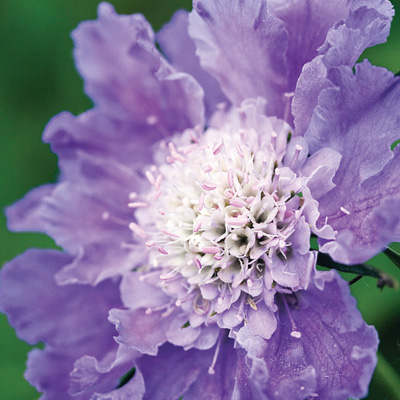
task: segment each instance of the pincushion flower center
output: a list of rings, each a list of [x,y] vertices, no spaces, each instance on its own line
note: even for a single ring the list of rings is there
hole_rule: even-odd
[[[166,162],[151,168],[145,173],[152,188],[142,200],[134,199],[130,206],[136,209],[135,215],[138,222],[131,222],[130,228],[145,241],[149,251],[149,264],[146,269],[161,269],[161,278],[165,283],[178,277],[184,280],[187,295],[173,293],[178,298],[176,304],[180,305],[189,298],[193,300],[194,311],[199,308],[197,295],[215,304],[213,313],[222,313],[237,301],[245,302],[255,309],[262,296],[263,288],[271,289],[275,283],[264,277],[275,256],[285,260],[291,252],[291,236],[302,213],[301,179],[283,160],[286,148],[282,149],[282,136],[286,147],[288,131],[285,127],[280,133],[273,130],[261,137],[254,129],[236,129],[229,127],[225,129],[209,128],[199,139],[192,130],[185,132],[178,142],[162,143],[161,148]],[[295,163],[302,146],[297,146],[289,164]],[[229,301],[224,300],[228,292]]]

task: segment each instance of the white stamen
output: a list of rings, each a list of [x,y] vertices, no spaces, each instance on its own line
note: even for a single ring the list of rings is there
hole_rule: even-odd
[[[149,125],[155,125],[158,121],[159,120],[157,116],[155,115],[149,115],[146,119],[146,123]]]
[[[220,143],[215,145],[213,149],[213,154],[216,155],[220,153],[222,149],[223,146],[223,142]]]
[[[340,207],[340,209],[344,214],[349,215],[351,214],[350,211],[343,207]]]
[[[179,238],[179,235],[173,233],[164,229],[159,230],[166,235],[174,238]]]
[[[242,297],[240,301],[238,310],[235,316],[238,321],[241,322],[242,322],[244,318],[243,317],[243,312],[246,299],[246,295],[242,294]]]
[[[208,246],[206,247],[202,247],[200,251],[206,254],[216,254],[220,252],[222,250],[219,247],[215,246]]]
[[[197,258],[196,257],[193,261],[196,266],[199,270],[202,268],[202,265],[199,259]]]
[[[299,151],[303,150],[303,148],[300,144],[296,144],[295,147],[296,151],[301,152]]]
[[[197,144],[199,143],[199,141],[197,137],[195,136],[195,132],[191,130],[190,132],[190,136],[193,142]]]
[[[168,253],[163,247],[159,246],[157,249],[161,254],[168,255]]]
[[[235,316],[238,321],[241,322],[243,321],[243,317],[241,315],[237,314]]]
[[[289,165],[290,168],[294,168],[295,165],[298,160],[299,155],[303,148],[300,144],[296,144],[295,147],[295,152],[291,161]]]
[[[155,186],[154,184],[156,190],[159,191],[161,186],[162,180],[162,176],[163,175],[159,174],[156,179],[155,184]]]
[[[186,158],[182,156],[182,155],[177,152],[175,145],[171,142],[170,141],[168,145],[170,152],[171,156],[173,160],[179,161],[182,163],[184,163],[186,160]]]
[[[270,182],[269,178],[268,178],[261,180],[257,182],[257,183],[253,185],[252,189],[258,191],[258,190],[263,188],[267,186]]]
[[[250,205],[253,201],[255,199],[254,196],[251,196],[247,198],[246,203],[248,205]]]
[[[234,175],[235,171],[232,169],[231,168],[228,172],[228,183],[231,188],[234,189]]]
[[[227,218],[226,217],[226,222],[228,225],[235,226],[241,226],[247,224],[249,221],[248,217],[242,215],[242,216]]]
[[[302,335],[301,334],[297,329],[295,322],[292,315],[286,299],[285,294],[281,294],[282,299],[292,327],[292,331],[290,335],[295,338],[300,339]]]
[[[199,198],[198,206],[198,210],[201,211],[203,207],[204,204],[205,194],[206,193],[202,192]]]
[[[130,192],[128,196],[130,200],[135,200],[138,196],[139,195],[135,192]]]
[[[182,151],[185,155],[187,155],[191,153],[196,150],[198,146],[197,143],[195,143],[185,147]]]
[[[168,309],[162,314],[161,315],[162,318],[168,317],[175,309],[174,307],[171,307]]]
[[[208,372],[210,375],[214,375],[215,373],[215,367],[218,357],[219,354],[222,337],[223,335],[220,334],[217,342],[215,351],[212,362],[208,370]]]
[[[204,182],[202,185],[202,189],[208,191],[212,191],[216,189],[217,187],[217,185],[211,182]]]
[[[196,222],[196,223],[193,228],[193,232],[196,233],[201,229],[201,221],[200,221]]]
[[[242,149],[238,141],[237,143],[236,141],[235,146],[236,150],[238,154],[241,158],[244,158],[244,154]]]
[[[145,174],[148,180],[151,184],[152,185],[154,186],[155,184],[155,180],[154,176],[151,171],[150,172],[149,170],[145,172]]]
[[[249,297],[247,300],[247,302],[253,310],[257,311],[258,309],[256,304],[253,299]]]
[[[130,202],[129,204],[128,202],[128,207],[133,208],[139,208],[148,207],[149,205],[148,203],[144,202]]]
[[[132,221],[129,225],[129,229],[134,233],[138,235],[140,237],[144,239],[147,238],[147,234],[145,230],[137,224],[133,222]]]
[[[230,201],[230,205],[235,206],[233,207],[238,207],[240,208],[245,206],[246,204],[243,200],[236,198],[235,199],[231,199]]]

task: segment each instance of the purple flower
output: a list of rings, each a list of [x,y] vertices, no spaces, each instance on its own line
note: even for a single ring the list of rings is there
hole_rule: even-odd
[[[394,173],[399,167],[399,147],[390,148],[398,138],[400,91],[399,78],[365,61],[353,67],[364,48],[386,41],[394,9],[387,0],[290,1],[276,0],[195,0],[192,13],[178,12],[156,37],[142,15],[118,16],[109,4],[100,4],[98,21],[83,22],[74,32],[76,64],[96,107],[77,117],[65,112],[50,120],[43,137],[58,155],[61,174],[58,184],[39,187],[7,210],[10,230],[46,232],[65,251],[31,250],[11,261],[2,271],[0,305],[21,338],[31,344],[43,341],[47,346],[30,352],[26,377],[43,395],[42,399],[229,399],[342,399],[365,396],[376,362],[378,340],[375,329],[365,324],[344,280],[334,271],[316,271],[317,251],[310,248],[310,235],[318,236],[319,250],[342,264],[362,263],[400,237],[400,217],[391,212],[400,206],[400,181]],[[166,58],[155,48],[156,39]]]

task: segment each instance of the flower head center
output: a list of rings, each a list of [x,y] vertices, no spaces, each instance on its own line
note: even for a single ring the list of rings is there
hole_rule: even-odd
[[[204,302],[211,302],[214,313],[219,314],[230,308],[234,302],[239,310],[241,301],[255,309],[264,289],[272,289],[275,284],[269,272],[273,258],[286,259],[291,250],[291,238],[302,211],[301,179],[291,168],[290,164],[294,164],[302,147],[297,146],[288,166],[284,160],[288,133],[288,126],[282,123],[278,132],[272,127],[262,136],[252,128],[234,128],[228,125],[221,129],[209,128],[199,140],[192,130],[185,132],[178,143],[170,142],[161,146],[166,162],[145,172],[152,187],[144,202],[135,201],[137,223],[133,224],[132,229],[144,238],[149,249],[149,268],[161,268],[161,279],[165,282],[178,278],[184,282],[185,296],[180,292],[173,295],[178,298],[177,306],[190,299],[196,312],[205,307]]]

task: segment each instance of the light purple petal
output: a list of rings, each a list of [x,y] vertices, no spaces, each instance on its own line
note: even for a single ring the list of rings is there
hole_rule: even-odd
[[[234,400],[247,400],[251,399],[264,400],[268,400],[268,399],[255,384],[255,380],[251,378],[251,372],[246,358],[243,353],[238,355],[237,360],[237,365],[234,386],[231,399]],[[261,371],[260,379],[265,379],[265,377]],[[239,352],[238,348],[235,351]]]
[[[25,375],[26,379],[40,391],[44,393],[40,400],[70,400],[74,399],[83,400],[91,399],[92,400],[137,400],[141,399],[144,391],[144,384],[140,371],[136,370],[135,376],[125,385],[117,390],[113,390],[119,385],[118,372],[122,376],[124,372],[115,368],[112,372],[111,377],[106,375],[106,371],[100,369],[95,358],[90,356],[85,356],[80,360],[74,364],[74,354],[64,350],[58,350],[49,348],[44,351],[34,350],[29,353],[27,368]],[[78,379],[83,380],[79,383],[81,391],[77,392]],[[70,370],[71,371],[72,391],[70,385]],[[104,390],[104,394],[100,392]]]
[[[145,354],[156,355],[159,346],[166,342],[167,339],[166,334],[171,324],[174,314],[167,317],[162,317],[163,311],[147,313],[145,309],[131,310],[126,310],[114,309],[110,311],[110,321],[115,324],[119,335],[116,339],[117,342],[125,346],[139,351]]]
[[[305,187],[302,189],[303,197],[305,200],[303,214],[310,225],[311,231],[315,234],[320,238],[329,239],[335,239],[336,234],[332,227],[328,223],[326,219],[320,218],[319,204],[318,201],[314,200],[308,187]],[[328,179],[332,176],[328,175]]]
[[[350,66],[355,64],[358,58],[366,48],[370,47],[379,43],[385,42],[389,32],[390,24],[392,15],[389,16],[380,14],[378,11],[372,8],[362,7],[350,13],[349,17],[343,23],[338,25],[333,29],[329,31],[324,44],[319,50],[319,54],[324,54],[324,64],[328,67],[344,65]]]
[[[366,1],[362,0],[355,0],[350,2],[342,2],[338,8],[337,21],[344,17],[344,20],[332,27],[327,34],[325,43],[319,49],[320,56],[314,58],[310,63],[306,64],[298,80],[292,106],[296,130],[295,135],[302,135],[306,130],[314,110],[318,103],[319,93],[325,88],[333,86],[327,77],[327,71],[333,67],[343,65],[352,67],[366,48],[385,41],[389,33],[390,23],[394,12],[391,3],[385,0]],[[319,3],[318,7],[327,7],[326,2],[315,0],[314,3]],[[318,17],[331,14],[324,11]],[[333,8],[337,6],[337,2],[331,3]],[[316,28],[311,24],[312,29]]]
[[[341,164],[333,179],[336,187],[319,199],[320,221],[328,217],[328,222],[339,234],[336,244],[332,243],[324,247],[322,251],[327,251],[338,261],[348,263],[363,262],[378,252],[397,237],[393,234],[398,228],[398,217],[388,215],[399,198],[400,182],[392,171],[399,169],[399,151],[390,149],[391,144],[399,137],[400,110],[398,106],[400,99],[400,79],[385,69],[372,66],[366,61],[357,66],[355,75],[350,68],[343,67],[332,69],[329,74],[331,81],[337,86],[324,90],[321,94],[319,103],[305,136],[313,152],[325,145],[342,154]]]
[[[298,135],[303,135],[307,128],[314,110],[318,103],[318,97],[322,90],[333,85],[331,83],[327,78],[327,69],[323,62],[323,56],[320,55],[316,57],[310,62],[304,65],[300,76],[298,80],[292,103],[292,113],[294,118],[295,134]]]
[[[78,282],[93,284],[109,277],[117,275],[130,269],[142,261],[143,252],[135,251],[132,234],[128,227],[129,223],[133,218],[129,209],[116,211],[103,199],[107,197],[96,196],[90,189],[64,182],[55,187],[51,195],[45,196],[36,210],[35,218],[41,221],[42,231],[53,237],[56,243],[76,257],[56,274],[59,283],[74,283]],[[128,242],[133,244],[127,246]]]
[[[40,207],[42,199],[52,193],[54,186],[55,185],[50,184],[44,185],[32,190],[24,198],[7,208],[6,213],[8,225],[8,229],[15,231],[45,232],[45,224],[38,214],[38,210]]]
[[[140,253],[140,247],[136,245],[134,249],[130,248],[125,248],[119,243],[117,246],[99,242],[89,244],[82,250],[75,259],[56,274],[56,279],[58,283],[62,285],[74,283],[79,283],[95,285],[106,279],[122,275],[131,269],[143,262],[145,254]]]
[[[220,346],[217,351],[217,347],[207,352],[200,351],[205,354],[204,358],[208,356],[208,365],[202,371],[196,380],[184,395],[185,398],[197,400],[206,399],[214,400],[223,399],[229,399],[233,398],[233,392],[235,384],[235,378],[240,376],[239,369],[242,365],[238,365],[238,358],[245,355],[244,351],[233,349],[233,341],[226,336],[227,331],[221,331],[222,336],[216,346]],[[211,371],[209,370],[216,354],[216,362]]]
[[[145,122],[149,117],[156,118],[160,126],[170,134],[198,124],[202,124],[204,108],[202,104],[203,91],[193,78],[183,73],[176,73],[162,58],[154,44],[154,35],[149,25],[142,15],[118,16],[110,4],[101,3],[98,9],[98,20],[81,23],[72,35],[76,44],[75,54],[77,66],[85,81],[86,92],[107,115],[122,118]]]
[[[339,232],[336,237],[335,241],[319,240],[320,247],[320,251],[327,253],[335,260],[349,264],[364,262],[374,256],[392,242],[399,240],[400,224],[400,217],[392,212],[400,208],[400,200],[398,196],[384,198],[383,200],[376,198],[370,199],[372,204],[366,204],[364,209],[360,211],[357,215],[350,218],[343,218],[333,225],[337,225]]]
[[[218,338],[221,332],[219,326],[214,324],[215,325],[203,326],[201,328],[201,333],[194,343],[193,342],[193,347],[197,349],[203,350],[207,350],[211,348],[215,345]]]
[[[96,287],[81,285],[70,285],[61,287],[56,284],[54,276],[58,270],[71,261],[71,257],[60,252],[48,250],[30,250],[3,266],[1,274],[1,310],[8,314],[10,322],[16,329],[19,336],[24,340],[32,344],[42,341],[55,346],[68,346],[83,340],[90,340],[99,335],[98,330],[102,332],[101,337],[112,336],[113,328],[107,320],[108,310],[121,304],[119,297],[118,282],[104,281]]]
[[[140,308],[146,308],[157,307],[168,303],[170,299],[157,284],[159,283],[160,271],[156,271],[150,274],[147,274],[145,279],[140,278],[144,276],[134,272],[125,274],[122,279],[121,286],[121,297],[123,302],[126,307],[132,310]]]
[[[169,342],[177,346],[181,346],[185,348],[190,347],[196,340],[200,336],[202,329],[201,327],[196,327],[186,326],[188,321],[188,316],[184,313],[173,318],[169,327],[166,333],[166,336]]]
[[[15,328],[19,337],[32,344],[42,341],[46,344],[45,350],[34,350],[30,353],[26,378],[40,391],[45,392],[43,399],[68,399],[69,374],[72,370],[75,360],[86,354],[101,358],[117,346],[112,338],[114,327],[107,321],[108,309],[121,306],[118,281],[105,281],[94,287],[83,285],[58,286],[53,276],[62,266],[70,261],[72,257],[56,251],[30,250],[4,266],[1,275],[1,289],[0,306],[2,311],[8,314],[10,322]]]
[[[119,158],[115,160],[109,159],[105,163],[104,159],[89,153],[84,150],[77,149],[76,154],[72,150],[69,156],[65,158],[60,158],[59,166],[61,170],[62,177],[62,181],[68,181],[84,189],[84,191],[93,197],[97,197],[108,207],[108,212],[119,218],[125,218],[132,215],[132,209],[127,208],[130,200],[129,195],[133,192],[137,192],[148,189],[149,185],[148,181],[138,175],[130,166],[126,166],[121,163]]]
[[[245,351],[233,348],[233,340],[226,337],[226,333],[221,332],[222,337],[219,341],[215,348],[209,351],[198,351],[190,350],[185,353],[175,348],[174,353],[181,354],[180,368],[185,368],[189,372],[193,371],[192,364],[196,367],[201,365],[201,371],[196,370],[196,378],[192,380],[191,386],[187,385],[188,375],[186,371],[178,381],[181,385],[185,384],[188,388],[185,392],[182,392],[183,397],[188,399],[199,400],[207,399],[212,400],[230,399],[235,400],[247,400],[252,399],[263,400],[267,400],[263,393],[256,387],[254,380],[250,378],[249,368],[245,359]],[[164,397],[167,399],[175,400],[175,397]],[[154,399],[150,395],[144,399]],[[153,397],[157,399],[160,397]]]
[[[264,304],[261,301],[257,306],[257,311],[249,307],[246,317],[247,317],[247,324],[252,333],[265,339],[269,339],[275,331],[277,326],[277,321],[275,316],[273,312]]]
[[[204,69],[217,79],[224,93],[233,104],[239,106],[244,99],[251,98],[264,97],[267,101],[267,114],[283,117],[285,109],[285,100],[283,95],[287,88],[287,68],[284,55],[287,44],[287,35],[281,21],[269,15],[265,1],[255,0],[220,2],[213,0],[196,0],[193,4],[193,10],[189,18],[189,33],[195,42],[201,65]]]
[[[35,349],[28,354],[27,369],[24,375],[28,382],[44,395],[40,396],[40,400],[52,400],[56,399],[63,400],[73,400],[71,399],[85,400],[86,395],[73,397],[68,393],[69,381],[69,372],[73,369],[74,356],[59,349],[47,349],[43,351]]]
[[[47,125],[43,134],[43,141],[51,144],[51,148],[59,157],[63,169],[68,168],[71,162],[75,159],[78,152],[84,152],[105,161],[118,162],[123,165],[136,168],[148,162],[151,157],[153,143],[164,138],[170,134],[154,120],[148,122],[138,120],[111,118],[98,109],[92,109],[76,117],[67,112],[63,112],[53,117]]]
[[[160,348],[157,357],[144,356],[137,360],[137,364],[144,376],[146,388],[145,400],[176,400],[181,396],[193,400],[200,400],[207,399],[211,400],[232,399],[239,400],[258,399],[262,400],[267,399],[255,386],[249,377],[248,368],[245,361],[245,350],[233,349],[233,340],[227,337],[227,332],[221,332],[221,338],[213,349],[200,351],[196,349],[185,350],[167,343]]]
[[[76,361],[73,369],[70,373],[70,384],[69,391],[73,396],[85,394],[88,396],[94,392],[99,393],[108,392],[112,389],[117,388],[120,384],[120,378],[133,368],[135,358],[139,357],[139,353],[121,346],[116,346],[100,360],[93,356],[85,355]],[[140,382],[137,382],[138,386],[141,386]]]
[[[340,153],[329,148],[322,148],[308,158],[302,167],[301,172],[303,175],[308,177],[307,182],[307,186],[311,193],[313,199],[317,200],[328,191],[334,188],[335,185],[332,180],[340,164],[341,158],[342,157]]]
[[[344,18],[348,15],[347,0],[337,0],[334,2],[328,2],[321,0],[302,1],[290,0],[268,0],[268,7],[270,14],[282,20],[288,33],[288,47],[286,55],[289,72],[289,79],[291,91],[295,88],[297,80],[303,66],[317,55],[317,50],[324,42],[328,30],[338,21]]]
[[[188,389],[198,378],[203,371],[207,371],[212,361],[212,350],[206,351],[201,351],[193,349],[189,350],[185,350],[167,343],[160,348],[157,357],[145,356],[142,357],[136,362],[144,377],[146,388],[145,400],[175,400],[185,393]]]
[[[133,378],[131,378],[127,384],[120,388],[104,394],[96,393],[92,396],[90,400],[140,400],[143,398],[145,391],[145,386],[143,378],[141,372],[137,369]]]
[[[188,73],[198,81],[204,90],[204,98],[206,113],[209,117],[216,110],[216,106],[221,103],[228,103],[228,101],[222,92],[217,81],[209,74],[203,70],[200,66],[199,60],[195,53],[195,46],[193,40],[188,34],[188,13],[180,9],[173,17],[170,23],[164,26],[161,31],[157,33],[156,40],[160,45],[163,52],[175,68],[180,71]]]
[[[318,290],[314,285],[305,291],[297,291],[297,304],[293,303],[290,295],[287,299],[290,316],[282,302],[279,307],[279,323],[276,331],[269,341],[264,341],[243,332],[237,338],[240,344],[248,350],[248,355],[253,362],[260,363],[264,360],[268,373],[268,380],[260,389],[271,399],[289,398],[295,400],[303,400],[314,393],[321,399],[343,400],[350,397],[359,398],[366,395],[371,377],[376,364],[376,353],[378,341],[375,329],[365,324],[349,291],[347,282],[341,279],[335,271],[323,273],[324,287]],[[292,318],[300,335],[293,336],[293,326],[290,318]]]
[[[85,187],[78,186],[68,182],[65,182],[58,185],[53,191],[50,196],[46,196],[43,200],[38,214],[43,224],[46,224],[46,233],[53,237],[56,243],[72,254],[78,254],[80,248],[95,242],[116,242],[113,238],[117,237],[120,242],[124,241],[129,242],[132,237],[128,227],[130,215],[128,206],[125,212],[121,209],[117,218],[125,217],[120,220],[126,220],[126,224],[125,228],[119,224],[113,223],[106,213],[111,211],[111,218],[113,213],[103,199],[98,197],[87,191]]]

